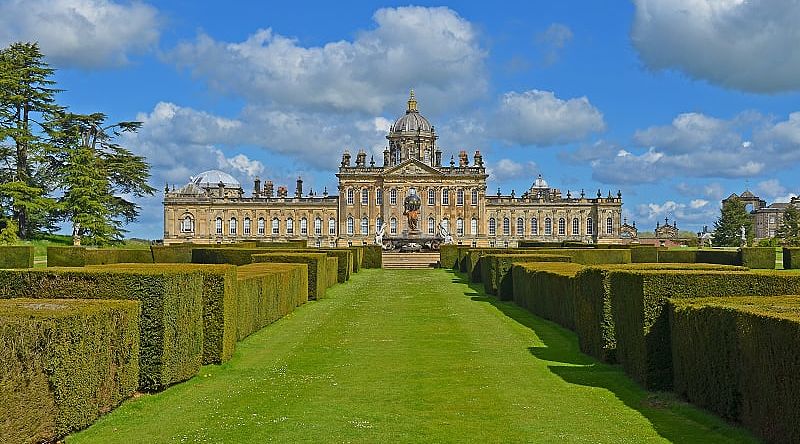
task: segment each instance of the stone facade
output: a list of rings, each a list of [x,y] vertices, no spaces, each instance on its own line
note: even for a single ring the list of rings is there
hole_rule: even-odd
[[[748,190],[746,190],[740,195],[732,194],[722,201],[724,202],[735,198],[745,204],[745,208],[750,214],[753,221],[754,232],[754,236],[756,240],[766,239],[775,237],[778,230],[783,223],[783,216],[786,209],[791,205],[800,208],[800,197],[793,197],[789,203],[774,203],[767,205],[765,200],[758,197]]]
[[[435,128],[419,112],[412,92],[406,111],[392,126],[387,136],[388,142],[380,167],[363,151],[358,151],[354,162],[350,153],[345,150],[338,172],[338,196],[303,194],[302,181],[298,179],[294,194],[290,196],[284,186],[275,193],[271,182],[262,183],[256,178],[251,196],[246,197],[241,185],[228,175],[218,171],[206,171],[180,189],[166,190],[164,201],[164,242],[226,243],[247,240],[272,240],[305,239],[310,246],[344,246],[376,243],[377,232],[382,231],[382,240],[387,244],[397,240],[417,240],[421,243],[438,243],[446,240],[463,245],[513,247],[522,239],[546,242],[573,241],[588,243],[620,243],[622,193],[588,197],[582,190],[577,197],[550,187],[540,174],[530,189],[520,195],[487,194],[487,176],[482,154],[476,150],[471,157],[463,150],[443,166]],[[419,210],[414,212],[418,225],[416,230],[411,227],[403,204],[410,194],[417,194],[420,202]]]

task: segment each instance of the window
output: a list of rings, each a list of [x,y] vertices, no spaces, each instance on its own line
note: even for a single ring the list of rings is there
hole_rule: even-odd
[[[216,234],[221,235],[223,234],[223,226],[222,219],[221,217],[217,217],[215,221],[215,228]]]
[[[229,223],[229,234],[232,235],[236,235],[237,231],[237,220],[235,217],[231,217]]]
[[[181,224],[181,231],[187,233],[195,231],[194,230],[194,222],[191,216],[190,215],[186,215],[183,219],[183,220]]]
[[[322,232],[322,219],[318,217],[316,217],[314,221],[314,233],[316,236],[320,236]]]
[[[580,230],[579,229],[579,219],[577,218],[573,218],[572,225],[572,234],[574,235],[578,235]]]
[[[391,217],[393,218],[390,218],[390,234],[397,234],[397,220],[395,217]]]
[[[286,219],[286,233],[289,235],[294,234],[294,227],[293,220],[291,217]]]
[[[429,217],[428,220],[428,234],[431,235],[435,234],[435,220],[433,217]]]
[[[593,220],[590,216],[587,220],[586,231],[587,235],[592,235],[594,230],[593,224]]]
[[[336,222],[334,218],[329,218],[328,225],[329,231],[329,235],[335,235],[336,233]]]
[[[558,223],[558,234],[561,235],[565,235],[566,231],[565,223],[566,223],[564,218],[559,218]]]
[[[352,216],[348,216],[347,220],[346,221],[346,234],[349,235],[353,235],[354,233],[354,220]]]
[[[376,205],[382,205],[383,203],[383,190],[379,188],[380,189],[376,189]]]
[[[535,217],[531,219],[531,225],[530,227],[531,235],[538,235],[538,219]]]
[[[516,228],[516,232],[515,234],[519,236],[523,236],[524,234],[524,219],[522,218],[517,218]]]
[[[243,234],[246,235],[250,235],[251,233],[251,219],[248,217],[246,217],[243,222]]]
[[[432,188],[431,187],[428,191],[428,205],[435,205],[435,190]]]
[[[457,191],[456,198],[456,202],[457,206],[463,206],[464,204],[464,193],[463,189],[458,189]]]
[[[308,233],[307,219],[304,216],[300,221],[300,234],[303,235],[307,235]]]
[[[612,234],[613,232],[613,221],[611,217],[608,217],[606,221],[606,233],[608,234]]]
[[[265,233],[265,221],[263,217],[260,217],[257,222],[257,231],[258,235],[264,235]]]
[[[377,217],[375,226],[376,228],[376,233],[378,233],[381,229],[383,226],[383,222],[381,217]]]
[[[367,235],[369,232],[369,221],[367,217],[363,217],[361,220],[360,233],[363,235]]]
[[[464,222],[462,218],[458,218],[456,222],[456,232],[458,236],[463,236],[464,234]]]
[[[506,235],[510,235],[510,219],[506,217],[503,220],[503,234]]]
[[[445,218],[441,221],[441,225],[446,232],[450,233],[449,223],[449,219]]]
[[[369,201],[369,189],[365,188],[361,190],[361,204],[364,205],[368,205]]]
[[[477,189],[473,189],[471,193],[472,197],[471,202],[472,205],[477,205],[478,203],[478,191]]]
[[[271,230],[273,235],[275,235],[279,234],[279,219],[277,218],[273,218],[271,222]]]
[[[470,234],[475,235],[479,234],[478,233],[478,221],[476,218],[472,218],[471,221],[470,230]]]
[[[349,188],[346,193],[346,201],[347,205],[353,205],[354,203],[354,193],[353,189]]]
[[[488,222],[488,233],[491,237],[492,236],[496,235],[496,222],[495,218],[490,218]]]
[[[446,188],[442,190],[442,205],[449,205],[449,189]]]
[[[397,203],[397,190],[398,189],[394,188],[390,190],[390,205],[396,205]]]
[[[545,219],[545,235],[552,235],[552,221],[549,217]]]

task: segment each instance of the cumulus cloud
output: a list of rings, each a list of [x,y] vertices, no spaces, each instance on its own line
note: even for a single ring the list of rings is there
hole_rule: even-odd
[[[487,168],[487,173],[490,177],[490,180],[501,182],[521,178],[529,177],[533,178],[538,170],[538,166],[534,161],[522,162],[518,162],[514,160],[506,158],[504,158],[497,161],[496,164],[490,164]]]
[[[251,103],[301,107],[306,110],[358,111],[377,115],[389,104],[397,104],[410,87],[417,89],[430,110],[443,109],[481,97],[488,89],[484,61],[487,53],[479,46],[477,33],[472,24],[448,8],[401,7],[379,9],[373,16],[375,28],[358,33],[355,39],[330,42],[318,47],[304,47],[297,40],[276,33],[269,29],[260,29],[242,42],[220,42],[207,35],[200,35],[195,41],[179,44],[167,57],[179,66],[185,67],[217,89],[247,98]]]
[[[552,91],[529,90],[524,92],[509,92],[503,95],[495,113],[492,128],[488,129],[490,134],[514,144],[541,146],[565,144],[582,140],[592,133],[604,131],[605,124],[602,113],[590,103],[586,97],[575,98],[566,100],[558,98]]]
[[[543,62],[544,66],[548,66],[557,62],[561,51],[573,38],[573,34],[570,28],[564,24],[556,23],[552,23],[547,29],[536,36],[536,41],[542,48],[544,52],[544,57]]]
[[[800,53],[796,50],[800,37],[800,4],[793,0],[635,0],[635,13],[631,31],[631,38],[644,63],[652,69],[678,69],[692,77],[730,88],[753,92],[770,93],[800,89]]]
[[[158,42],[160,23],[157,11],[153,6],[138,2],[126,4],[105,0],[8,0],[0,3],[0,44],[5,45],[14,41],[35,41],[39,43],[42,51],[51,63],[60,67],[97,68],[123,65],[128,62],[129,55],[146,51]]]
[[[719,215],[718,205],[713,205],[708,201],[701,199],[695,199],[688,202],[678,202],[670,200],[660,203],[654,202],[636,205],[633,216],[639,220],[639,226],[642,227],[642,223],[655,224],[657,221],[662,223],[665,217],[670,219],[671,224],[674,220],[680,229],[692,229],[697,228],[702,225],[710,225]]]

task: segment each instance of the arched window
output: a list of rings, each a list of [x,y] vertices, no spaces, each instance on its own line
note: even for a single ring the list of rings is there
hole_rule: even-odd
[[[264,235],[265,233],[265,221],[263,217],[259,217],[257,223],[257,231],[258,235]]]
[[[360,234],[365,235],[369,234],[369,220],[367,217],[363,217],[361,220],[360,230]]]
[[[488,224],[488,233],[491,237],[492,236],[496,235],[496,221],[493,217],[489,219]]]
[[[316,217],[314,221],[314,233],[316,236],[320,236],[322,232],[322,220],[320,217]]]
[[[348,188],[346,192],[346,199],[347,205],[353,205],[354,203],[354,192],[352,188]]]
[[[477,205],[478,203],[478,191],[477,189],[473,189],[471,193],[472,197],[471,202],[472,205]]]
[[[510,235],[510,220],[508,217],[504,217],[503,220],[503,234],[507,236]]]
[[[530,227],[531,235],[538,235],[539,228],[538,227],[538,219],[534,216],[531,220],[530,225],[531,223]]]
[[[559,218],[558,223],[558,234],[561,235],[565,235],[566,231],[565,223],[566,223],[564,218]]]
[[[549,217],[545,219],[545,235],[552,235],[552,221]]]
[[[610,217],[608,217],[606,221],[606,233],[608,234],[612,234],[613,232],[613,219]]]
[[[515,234],[519,236],[523,236],[524,234],[524,219],[520,217],[521,218],[517,218],[516,228],[516,232]]]
[[[587,235],[592,235],[594,231],[593,219],[590,217],[588,217],[587,220],[586,231]]]
[[[307,218],[304,217],[300,219],[300,234],[303,235],[307,235],[308,233]]]
[[[456,199],[457,197],[456,202],[457,206],[463,206],[464,204],[464,191],[463,189],[459,189],[457,190]]]
[[[218,216],[215,220],[215,228],[216,234],[221,235],[223,234],[223,225],[222,218]]]
[[[289,236],[290,235],[294,234],[294,227],[293,220],[290,216],[286,221],[286,232]]]
[[[329,218],[328,225],[329,231],[329,235],[336,235],[336,223],[335,218]]]
[[[279,234],[279,219],[276,217],[271,220],[271,231],[273,235],[275,235]]]
[[[368,205],[369,201],[369,191],[366,187],[361,190],[361,204],[364,205]]]
[[[430,205],[435,205],[435,191],[433,188],[429,188],[428,191],[428,200],[427,204]]]
[[[429,217],[427,221],[427,231],[429,235],[434,235],[435,233],[435,220],[433,217]]]
[[[389,222],[390,228],[390,234],[397,234],[397,220],[395,217],[391,217],[393,218],[390,218],[390,224]]]
[[[472,218],[471,221],[470,230],[470,234],[473,235],[477,235],[478,233],[478,222],[477,218]]]
[[[442,205],[449,205],[449,189],[446,188],[442,190]]]
[[[381,229],[383,226],[383,221],[381,217],[380,216],[376,218],[376,223],[375,225],[376,229],[376,233],[378,233]]]
[[[194,232],[194,222],[192,216],[187,214],[184,217],[181,224],[181,232],[188,233]]]
[[[396,205],[397,203],[397,190],[396,188],[392,188],[390,191],[390,205]]]
[[[383,190],[379,188],[377,189],[376,190],[376,205],[382,205],[383,203]]]
[[[243,221],[243,234],[248,236],[251,235],[251,219],[247,216]]]
[[[353,235],[354,233],[354,219],[352,216],[348,216],[346,222],[346,234],[349,235]]]
[[[464,234],[464,220],[461,218],[457,218],[456,223],[456,232],[458,236],[463,236]]]
[[[578,235],[580,230],[579,229],[579,219],[577,218],[573,218],[572,223],[572,234],[574,235]]]
[[[232,235],[236,235],[237,231],[237,220],[235,217],[231,217],[229,223],[229,234]]]

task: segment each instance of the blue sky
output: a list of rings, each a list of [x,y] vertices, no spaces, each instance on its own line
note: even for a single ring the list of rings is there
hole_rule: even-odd
[[[112,120],[142,120],[141,132],[122,141],[152,163],[152,184],[162,191],[165,181],[180,186],[201,170],[222,169],[238,177],[249,192],[254,175],[290,187],[299,174],[314,191],[335,190],[335,172],[342,150],[366,149],[381,158],[387,126],[404,112],[409,88],[416,90],[420,110],[436,127],[445,155],[480,149],[490,171],[489,190],[524,192],[539,173],[563,192],[622,190],[625,216],[642,230],[650,230],[665,217],[676,220],[680,228],[696,231],[718,218],[720,198],[748,188],[769,202],[784,201],[799,192],[800,128],[800,7],[796,1],[691,0],[470,2],[435,3],[315,2],[237,2],[221,7],[218,1],[117,2],[106,0],[0,0],[0,45],[19,40],[39,41],[64,91],[58,98],[77,112],[106,112]],[[162,229],[161,195],[142,200],[140,221],[128,227],[132,237],[161,238]]]

